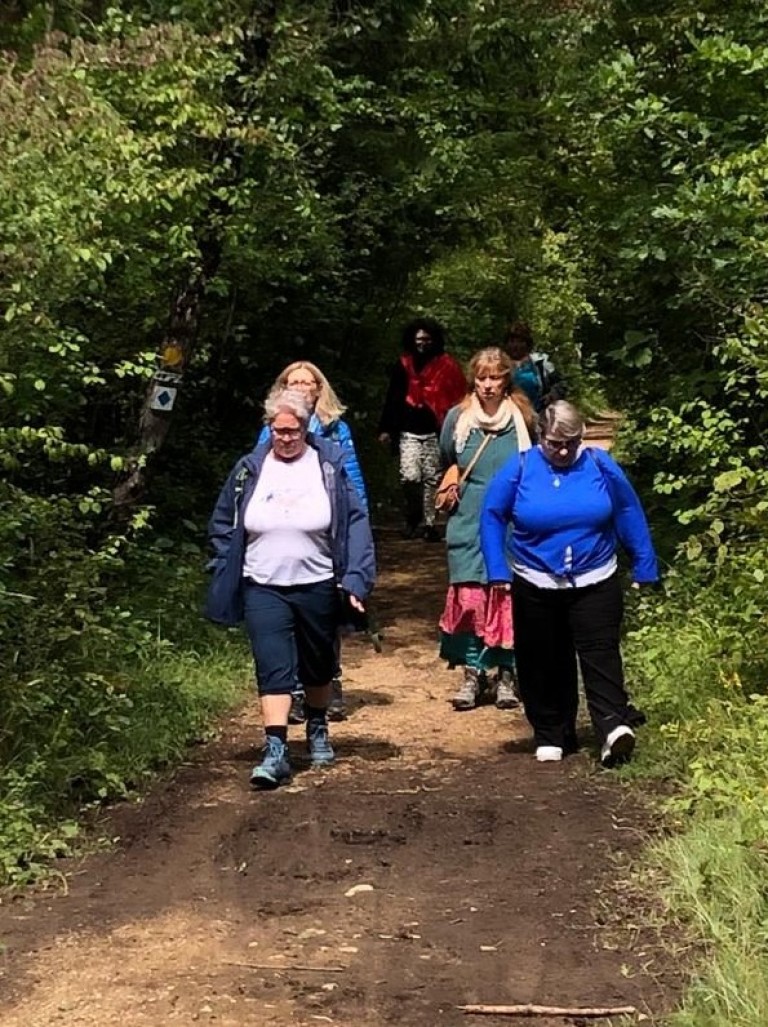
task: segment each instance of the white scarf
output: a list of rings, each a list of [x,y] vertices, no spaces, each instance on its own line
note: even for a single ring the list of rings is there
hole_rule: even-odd
[[[490,415],[485,412],[477,396],[473,395],[468,406],[462,411],[457,420],[454,432],[455,446],[457,454],[463,452],[471,430],[477,429],[487,433],[498,433],[505,429],[513,419],[520,452],[531,448],[531,438],[523,416],[517,404],[508,396],[504,398],[495,414]]]

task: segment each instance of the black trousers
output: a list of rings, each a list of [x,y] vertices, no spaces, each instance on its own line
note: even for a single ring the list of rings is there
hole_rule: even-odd
[[[515,635],[515,651],[520,689],[527,717],[533,729],[535,744],[569,748],[574,737],[578,698],[578,690],[575,653],[579,660],[589,713],[600,745],[611,730],[631,719],[620,651],[620,632],[623,615],[623,595],[618,577],[615,573],[609,579],[590,586],[565,589],[540,588],[516,576],[513,585],[513,604]]]

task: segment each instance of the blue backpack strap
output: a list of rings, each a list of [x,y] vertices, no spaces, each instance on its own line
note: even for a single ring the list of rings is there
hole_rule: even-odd
[[[518,490],[522,480],[526,462],[526,454],[531,450],[522,450],[518,452],[519,460],[519,467],[517,479],[515,485]]]
[[[518,472],[514,483],[515,487],[515,498],[516,498],[524,473],[526,461],[526,455],[530,450],[520,450],[518,453],[519,460],[518,465]],[[514,507],[511,514],[514,515]]]
[[[613,507],[615,511],[615,499],[613,483],[610,476],[607,472],[598,454],[603,451],[591,446],[586,448],[586,451],[597,468],[606,487]]]

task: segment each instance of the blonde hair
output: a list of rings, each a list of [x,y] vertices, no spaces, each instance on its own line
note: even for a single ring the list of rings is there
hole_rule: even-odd
[[[300,370],[305,370],[310,373],[318,384],[319,392],[314,408],[314,412],[323,426],[327,426],[339,420],[346,410],[326,377],[316,365],[308,361],[295,361],[287,366],[278,376],[271,389],[268,399],[275,393],[286,390],[288,379],[293,372]]]
[[[468,392],[461,404],[462,408],[467,408],[471,402],[474,393],[476,380],[483,371],[506,376],[505,392],[519,408],[524,418],[529,431],[535,428],[536,418],[534,410],[525,393],[514,385],[513,376],[516,364],[508,354],[498,346],[484,348],[475,353],[470,359],[467,365],[467,372]]]

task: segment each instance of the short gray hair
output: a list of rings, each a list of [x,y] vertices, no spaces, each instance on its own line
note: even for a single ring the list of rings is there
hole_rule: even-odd
[[[264,424],[271,424],[280,411],[287,411],[294,415],[306,427],[309,423],[312,413],[312,409],[303,392],[296,389],[279,389],[270,393],[264,405]]]
[[[583,436],[585,425],[583,417],[574,405],[564,400],[558,400],[547,406],[541,414],[539,420],[540,429],[543,436],[549,436],[556,432],[566,439],[579,438]]]

